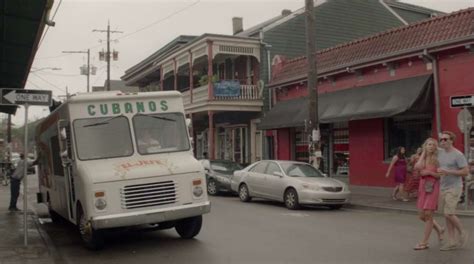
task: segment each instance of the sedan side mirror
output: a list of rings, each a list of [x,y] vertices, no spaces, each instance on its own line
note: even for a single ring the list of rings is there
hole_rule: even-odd
[[[281,172],[276,171],[277,172],[275,172],[272,174],[279,177],[283,177],[283,173]]]

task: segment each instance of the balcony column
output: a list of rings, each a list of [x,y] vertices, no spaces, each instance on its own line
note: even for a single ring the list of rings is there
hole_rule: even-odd
[[[246,56],[246,84],[249,85],[251,84],[251,58],[250,56]]]
[[[190,102],[192,105],[193,101],[193,67],[193,59],[191,50],[188,51],[189,55],[189,72],[190,72],[189,76],[189,80],[190,86],[189,85],[190,97]]]
[[[208,141],[209,159],[215,159],[215,146],[214,141],[215,137],[214,132],[214,123],[213,116],[214,112],[212,111],[208,111],[209,125]]]
[[[251,56],[252,65],[253,77],[253,84],[256,85],[258,81],[259,78],[257,69],[258,69],[259,65],[258,67],[258,61],[254,59],[253,60]]]
[[[214,96],[213,93],[213,85],[212,81],[213,71],[213,62],[212,64],[213,56],[213,48],[212,50],[213,42],[210,40],[207,41],[208,49],[208,99],[211,100],[212,100]]]
[[[177,65],[176,58],[173,58],[174,75],[174,90],[176,91],[178,88],[178,83],[177,85],[178,80]]]
[[[163,65],[161,65],[160,68],[160,91],[163,91],[164,89],[163,85],[164,83],[163,76],[164,78],[163,71]]]

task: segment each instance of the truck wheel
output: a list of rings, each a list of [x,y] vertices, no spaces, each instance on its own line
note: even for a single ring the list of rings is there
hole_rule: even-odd
[[[81,207],[79,207],[77,213],[78,220],[77,224],[80,235],[85,247],[92,250],[98,250],[104,248],[104,235],[102,230],[95,230],[90,222],[86,217]]]
[[[200,232],[202,225],[202,217],[201,215],[193,217],[184,219],[183,219],[177,222],[175,228],[177,232],[181,237],[182,238],[186,239],[190,239],[196,236]]]

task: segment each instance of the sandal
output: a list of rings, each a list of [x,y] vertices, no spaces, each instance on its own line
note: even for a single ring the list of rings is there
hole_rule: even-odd
[[[429,244],[427,243],[419,243],[412,249],[417,250],[424,250],[429,248]]]
[[[396,201],[399,199],[395,196],[392,196],[392,198],[395,202]]]

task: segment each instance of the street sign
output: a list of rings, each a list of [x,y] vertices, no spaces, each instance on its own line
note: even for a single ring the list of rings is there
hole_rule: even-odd
[[[51,106],[52,100],[52,91],[48,90],[32,90],[20,89],[6,88],[2,88],[0,94],[1,96],[0,105],[22,105],[26,104],[31,105],[36,105]]]
[[[470,112],[467,108],[463,108],[458,114],[457,118],[458,128],[464,133],[469,133],[472,127],[472,116]]]
[[[461,96],[451,96],[450,99],[450,103],[451,107],[455,108],[460,107],[467,107],[474,106],[474,95],[465,95]]]

